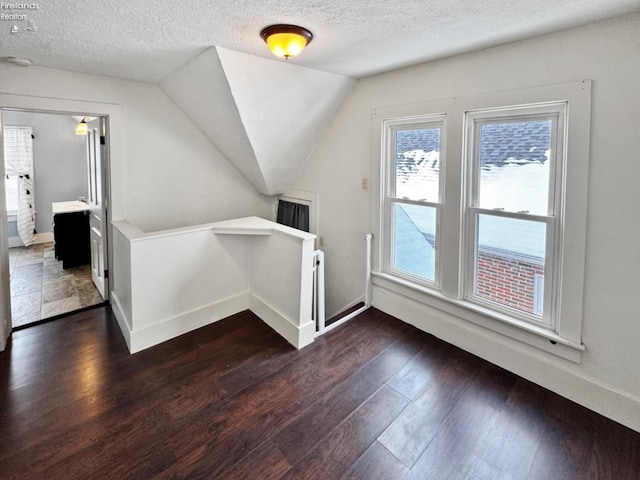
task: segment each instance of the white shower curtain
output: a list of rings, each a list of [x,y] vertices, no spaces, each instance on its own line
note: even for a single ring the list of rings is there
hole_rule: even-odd
[[[5,164],[5,174],[10,177],[18,177],[18,201],[17,224],[18,233],[24,245],[28,246],[34,243],[36,239],[35,232],[35,208],[34,195],[32,127],[5,127],[3,131]]]

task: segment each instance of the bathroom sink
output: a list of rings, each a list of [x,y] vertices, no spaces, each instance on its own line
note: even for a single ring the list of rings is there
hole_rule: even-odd
[[[75,201],[57,202],[52,202],[52,211],[53,215],[65,213],[69,213],[85,211],[91,210],[91,206],[86,203],[81,201],[73,200]]]

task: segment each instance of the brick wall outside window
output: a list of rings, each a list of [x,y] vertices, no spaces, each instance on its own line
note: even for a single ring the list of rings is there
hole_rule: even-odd
[[[544,271],[543,265],[527,262],[522,260],[480,251],[478,255],[476,296],[497,302],[519,310],[534,313],[535,275],[543,275]]]

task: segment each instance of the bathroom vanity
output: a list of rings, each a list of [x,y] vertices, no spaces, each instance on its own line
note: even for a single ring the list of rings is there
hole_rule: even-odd
[[[63,269],[65,269],[89,264],[91,259],[90,244],[90,228],[89,224],[90,212],[90,207],[87,203],[80,201],[70,201],[66,202],[56,202],[52,203],[53,222],[53,228],[55,247],[55,256],[58,260],[63,262]]]

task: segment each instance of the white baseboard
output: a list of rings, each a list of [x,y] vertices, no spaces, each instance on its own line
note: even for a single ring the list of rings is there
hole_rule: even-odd
[[[189,332],[245,310],[249,309],[249,293],[244,292],[238,295],[203,307],[143,328],[139,330],[133,329],[130,333],[132,339],[128,349],[133,354]]]
[[[296,325],[275,309],[259,298],[251,294],[250,305],[250,310],[286,340],[295,347],[299,349],[308,345],[314,341],[315,329],[315,325],[312,321],[300,326]]]
[[[112,311],[113,311],[128,348],[131,353],[131,340],[132,332],[130,326],[130,319],[127,319],[118,297],[113,290],[110,294],[111,305]]]
[[[572,369],[562,364],[554,358],[545,357],[544,353],[515,341],[468,322],[452,320],[451,315],[390,291],[378,287],[374,289],[374,307],[464,350],[499,366],[634,430],[640,432],[640,398],[594,379]]]
[[[133,354],[217,321],[246,310],[250,310],[286,340],[298,349],[308,345],[314,341],[315,325],[312,320],[301,326],[296,325],[275,309],[259,298],[247,292],[214,303],[203,307],[140,329],[132,329],[132,319],[128,318],[117,295],[112,290],[111,294],[112,308],[129,350]]]

